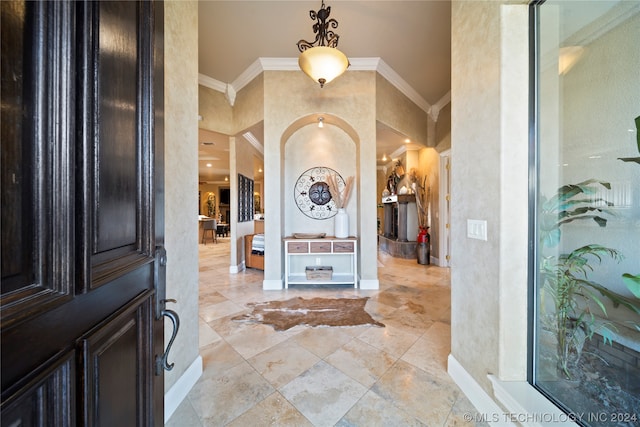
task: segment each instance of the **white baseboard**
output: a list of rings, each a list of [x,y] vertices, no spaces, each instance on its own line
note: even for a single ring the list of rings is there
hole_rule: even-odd
[[[201,357],[199,354],[196,358],[183,374],[169,390],[164,394],[164,423],[166,423],[196,383],[202,374],[203,370],[203,362]]]
[[[263,279],[263,290],[282,290],[283,288],[283,282],[282,280],[270,279],[269,280],[265,279],[264,281]]]
[[[236,274],[245,269],[243,264],[240,265],[231,265],[229,268],[229,273],[232,274]]]
[[[377,279],[360,279],[359,283],[359,287],[360,289],[369,290],[375,290],[379,289],[379,280]]]
[[[489,375],[488,377],[492,384],[496,399],[504,405],[508,412],[513,417],[524,427],[561,426],[577,426],[571,417],[579,418],[584,416],[585,420],[590,416],[592,417],[604,413],[594,409],[593,414],[582,413],[569,416],[563,412],[531,385],[525,381],[502,381],[493,375]]]
[[[516,424],[510,421],[505,415],[505,411],[497,405],[494,401],[454,357],[450,354],[448,357],[448,372],[454,381],[460,388],[477,410],[483,421],[487,422],[492,426],[515,426]]]

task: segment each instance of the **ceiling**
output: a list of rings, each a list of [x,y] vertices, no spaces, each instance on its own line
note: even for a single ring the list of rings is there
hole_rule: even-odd
[[[331,15],[340,25],[334,30],[340,36],[339,47],[353,63],[355,58],[381,58],[421,99],[424,105],[439,105],[450,93],[450,41],[451,5],[450,0],[372,1],[325,0],[326,7],[331,7]],[[314,35],[309,11],[320,9],[321,1],[216,1],[199,1],[199,74],[224,83],[232,83],[259,58],[297,58],[299,53],[296,44],[301,38],[312,42]],[[199,147],[200,181],[218,182],[229,174],[228,151],[228,136],[201,130]],[[397,151],[405,144],[405,137],[382,125],[378,125],[377,144],[377,156],[381,165],[383,153],[388,156]],[[261,143],[263,133],[261,124],[250,131]],[[259,158],[256,163],[255,172],[262,166]],[[202,142],[213,142],[215,145],[203,145]],[[330,84],[324,89],[329,90]]]

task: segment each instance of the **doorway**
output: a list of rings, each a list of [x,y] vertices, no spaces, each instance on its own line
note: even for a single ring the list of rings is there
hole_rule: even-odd
[[[450,227],[451,221],[450,202],[451,198],[450,191],[450,180],[451,166],[450,149],[440,153],[440,192],[441,196],[440,211],[440,233],[441,239],[439,239],[439,266],[444,267],[450,267],[450,253],[451,231]]]

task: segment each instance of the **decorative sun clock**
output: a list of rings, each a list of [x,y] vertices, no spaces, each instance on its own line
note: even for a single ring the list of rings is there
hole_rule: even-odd
[[[294,196],[296,204],[300,211],[310,218],[319,220],[331,218],[336,215],[337,211],[335,203],[332,199],[327,181],[330,174],[336,176],[336,180],[340,191],[344,190],[345,182],[341,176],[333,169],[326,167],[314,167],[303,172],[297,180],[294,189]]]

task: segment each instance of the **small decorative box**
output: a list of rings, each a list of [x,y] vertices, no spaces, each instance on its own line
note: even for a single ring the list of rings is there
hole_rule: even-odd
[[[330,266],[308,266],[305,268],[306,276],[307,280],[317,280],[315,281],[324,280],[331,280],[333,271],[333,268]]]

